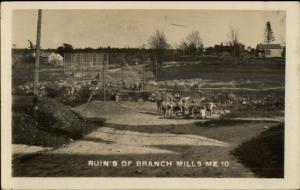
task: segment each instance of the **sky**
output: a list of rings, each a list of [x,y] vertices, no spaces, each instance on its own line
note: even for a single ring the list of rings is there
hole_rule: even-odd
[[[43,10],[42,17],[42,25],[41,48],[56,48],[65,43],[69,43],[75,48],[81,48],[90,47],[94,48],[101,47],[117,47],[121,48],[128,47],[141,47],[148,42],[149,37],[158,29],[164,32],[167,38],[169,44],[176,48],[181,41],[185,39],[187,35],[193,31],[199,31],[200,35],[205,47],[212,46],[216,44],[225,43],[229,41],[229,27],[231,26],[239,30],[239,41],[247,46],[256,47],[256,44],[264,42],[264,30],[267,21],[270,21],[275,37],[275,43],[285,43],[285,12],[273,11],[218,10],[126,10]],[[23,48],[28,47],[28,39],[35,43],[36,39],[37,10],[14,10],[12,20],[12,43],[18,48]]]

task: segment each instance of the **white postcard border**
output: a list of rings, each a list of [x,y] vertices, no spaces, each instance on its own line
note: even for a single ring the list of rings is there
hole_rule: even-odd
[[[96,189],[196,189],[200,188],[209,189],[239,189],[243,188],[252,189],[290,189],[299,187],[300,171],[300,164],[299,160],[300,156],[300,142],[299,138],[300,130],[299,113],[300,101],[299,54],[299,33],[300,29],[299,5],[297,2],[6,2],[1,4],[1,82],[1,164],[2,188],[25,189]],[[36,8],[47,9],[149,9],[198,9],[255,10],[286,10],[286,44],[287,48],[286,61],[286,103],[285,112],[286,116],[285,121],[285,179],[250,178],[117,178],[113,177],[73,178],[69,177],[59,178],[37,178],[11,177],[11,70],[11,15],[13,9],[38,9]]]

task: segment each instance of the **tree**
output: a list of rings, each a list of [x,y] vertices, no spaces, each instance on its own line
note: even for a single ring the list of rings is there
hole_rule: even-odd
[[[195,55],[196,54],[200,52],[201,54],[203,50],[203,46],[202,39],[201,40],[200,35],[198,31],[194,31],[190,33],[187,37],[187,44],[188,52],[190,52],[190,53]]]
[[[61,55],[62,56],[64,56],[64,53],[68,53],[73,51],[74,50],[72,45],[67,43],[63,43],[63,45],[58,47],[55,52]]]
[[[234,56],[238,56],[239,54],[239,39],[238,41],[239,35],[239,31],[238,29],[231,26],[229,28],[229,43],[228,43],[232,50],[233,57]]]
[[[36,47],[35,46],[32,42],[31,40],[28,40],[29,45],[29,49],[34,50],[35,50]]]
[[[35,61],[36,47],[32,42],[33,41],[29,40],[28,41],[29,45],[28,43],[29,53],[26,52],[26,54],[28,57],[28,61],[30,62],[34,62]]]
[[[269,44],[274,41],[275,41],[274,33],[273,33],[270,22],[269,21],[266,23],[265,34],[265,43]]]
[[[188,45],[186,41],[184,40],[182,40],[179,45],[179,49],[180,49],[183,55],[188,54],[187,48],[188,50]]]
[[[195,55],[201,53],[202,55],[203,51],[203,45],[202,40],[198,31],[194,31],[187,35],[186,40],[182,40],[179,46],[179,48],[185,53],[183,54],[191,55]]]
[[[150,36],[148,43],[153,53],[153,58],[155,61],[153,65],[152,64],[152,69],[155,74],[156,81],[157,80],[159,80],[161,71],[161,61],[164,51],[170,47],[170,45],[168,44],[166,36],[162,31],[156,30],[152,36]]]
[[[149,46],[154,49],[163,50],[169,48],[169,43],[168,45],[167,39],[165,35],[162,31],[156,30],[154,34],[150,37],[149,42]]]

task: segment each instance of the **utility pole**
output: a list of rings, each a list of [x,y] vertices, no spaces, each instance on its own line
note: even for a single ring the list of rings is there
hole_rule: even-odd
[[[143,60],[142,58],[143,62],[143,82],[142,83],[143,91],[145,91],[145,76],[146,70],[145,72],[146,67],[145,69],[146,59],[145,52],[145,48],[143,48]]]
[[[102,68],[103,66],[102,71],[102,77],[103,91],[103,101],[105,101],[105,67],[106,63],[105,65],[105,59],[103,59],[103,64]]]
[[[42,15],[42,11],[40,8],[38,11],[37,29],[36,49],[35,67],[34,78],[34,89],[33,104],[33,108],[34,112],[37,112],[38,110],[38,101],[39,77],[39,69],[40,53],[40,49],[41,33],[41,29]]]
[[[109,52],[107,55],[106,68],[107,69],[109,69]]]
[[[158,63],[157,56],[155,60],[156,72],[156,82],[158,79]]]
[[[107,53],[106,56],[106,61],[103,61],[102,77],[103,81],[103,101],[107,100],[106,99],[106,91],[105,93],[106,89],[105,76],[105,70],[106,66],[108,69],[109,59],[109,53]]]

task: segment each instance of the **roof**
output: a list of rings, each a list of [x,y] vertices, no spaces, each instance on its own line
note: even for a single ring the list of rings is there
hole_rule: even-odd
[[[258,44],[257,47],[258,50],[273,49],[282,49],[281,45],[279,44]]]

